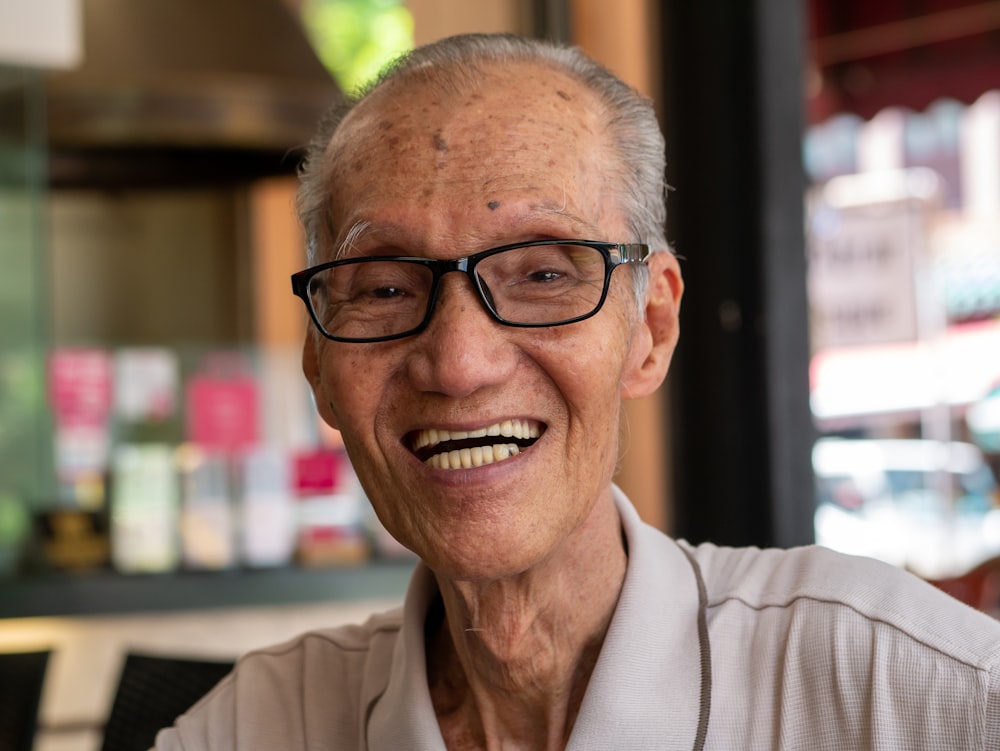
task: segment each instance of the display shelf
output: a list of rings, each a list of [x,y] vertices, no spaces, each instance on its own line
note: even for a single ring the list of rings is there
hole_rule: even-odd
[[[150,575],[122,575],[109,572],[68,575],[51,575],[0,580],[0,618],[96,615],[273,605],[277,604],[371,599],[402,598],[414,565],[412,561],[398,562],[379,561],[355,567],[313,569],[291,568],[252,570],[243,569],[224,572],[184,572]]]

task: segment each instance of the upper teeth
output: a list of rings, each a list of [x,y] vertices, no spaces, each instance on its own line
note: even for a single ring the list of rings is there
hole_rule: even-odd
[[[536,438],[540,436],[540,428],[537,422],[527,420],[511,419],[482,428],[467,431],[440,429],[427,429],[419,431],[414,441],[414,449],[419,449],[448,441],[462,440],[470,438],[475,438],[499,436],[525,439]]]
[[[541,427],[537,422],[526,420],[512,419],[468,431],[439,429],[427,429],[419,431],[414,440],[414,450],[441,445],[449,442],[471,439],[496,437],[500,440],[485,442],[485,445],[439,451],[426,459],[425,463],[434,468],[453,469],[477,467],[505,460],[520,453],[520,448],[517,443],[506,442],[503,438],[524,439],[534,439],[541,435]]]

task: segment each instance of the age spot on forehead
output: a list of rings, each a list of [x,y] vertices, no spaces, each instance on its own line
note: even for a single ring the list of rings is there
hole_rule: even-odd
[[[487,208],[493,212],[501,206],[501,201],[492,200],[487,203]]]
[[[449,151],[449,146],[447,142],[443,137],[440,131],[438,131],[433,134],[432,142],[434,147],[437,151],[444,152]]]
[[[572,101],[572,97],[564,91],[560,90],[556,90],[556,94],[561,98],[566,101]]]

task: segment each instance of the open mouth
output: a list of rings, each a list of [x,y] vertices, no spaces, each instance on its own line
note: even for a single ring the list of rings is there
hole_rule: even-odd
[[[455,431],[440,429],[426,429],[418,431],[412,436],[411,445],[414,454],[429,467],[442,469],[455,469],[479,467],[503,461],[519,454],[533,445],[545,430],[543,424],[530,420],[512,419],[470,431]]]

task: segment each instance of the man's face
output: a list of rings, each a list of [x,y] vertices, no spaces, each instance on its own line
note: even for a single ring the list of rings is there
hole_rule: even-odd
[[[420,555],[435,571],[458,579],[513,576],[546,561],[577,539],[596,503],[610,503],[609,488],[617,458],[620,402],[643,355],[630,287],[630,269],[615,271],[607,303],[597,316],[571,325],[537,329],[506,328],[490,319],[463,274],[446,274],[430,326],[419,335],[384,343],[348,344],[309,338],[304,362],[324,418],[340,430],[353,463],[381,521],[397,539]],[[591,93],[564,74],[520,64],[484,78],[478,87],[447,93],[412,80],[392,84],[356,108],[333,140],[333,219],[338,247],[355,226],[348,255],[396,255],[454,258],[504,244],[548,238],[630,241],[615,201],[614,170],[603,143],[602,112]],[[491,446],[478,452],[495,461],[468,468],[442,469],[434,458],[436,442],[457,435]],[[530,444],[508,459],[492,445],[511,443],[496,432],[521,434]]]

